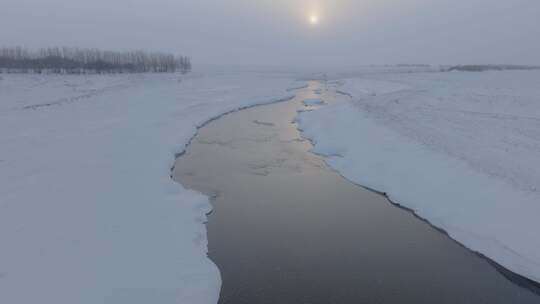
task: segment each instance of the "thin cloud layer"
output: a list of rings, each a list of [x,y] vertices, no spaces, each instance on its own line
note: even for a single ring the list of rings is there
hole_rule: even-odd
[[[189,54],[196,63],[208,63],[312,66],[346,66],[377,63],[501,63],[540,64],[540,2],[536,0],[340,0],[328,1],[290,0],[261,0],[257,1],[239,0],[152,0],[96,0],[92,1],[74,0],[0,0],[0,39],[2,45],[24,45],[32,48],[53,45],[126,49],[164,50]],[[318,16],[317,27],[309,22],[312,15]]]

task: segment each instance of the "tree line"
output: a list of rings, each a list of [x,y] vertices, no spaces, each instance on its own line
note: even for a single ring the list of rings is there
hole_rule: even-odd
[[[60,47],[44,48],[37,50],[31,50],[21,47],[13,47],[9,48],[0,48],[0,72],[9,73],[53,73],[70,74],[93,73],[127,73],[160,72],[174,72],[178,71],[185,73],[191,70],[191,62],[189,57],[183,56],[176,56],[172,54],[166,53],[147,52],[139,50],[122,52],[118,51],[106,51],[98,49]]]
[[[540,69],[540,66],[532,65],[514,65],[494,64],[490,64],[482,65],[479,64],[475,65],[461,65],[446,67],[441,70],[446,72],[453,71],[463,71],[472,72],[493,71],[516,70],[536,70]]]

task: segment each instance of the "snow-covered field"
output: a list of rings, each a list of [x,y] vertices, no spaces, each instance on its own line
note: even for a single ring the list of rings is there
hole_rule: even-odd
[[[506,71],[477,73],[458,72],[442,73],[379,73],[342,81],[341,91],[352,96],[352,103],[327,106],[316,111],[300,113],[299,121],[305,135],[313,140],[316,152],[327,155],[329,164],[349,179],[359,184],[387,193],[392,201],[412,209],[420,216],[448,232],[452,237],[473,250],[478,251],[513,271],[540,282],[540,144],[540,71]]]
[[[0,75],[0,303],[20,304],[33,303],[205,303],[216,303],[220,286],[219,271],[207,257],[206,214],[211,208],[206,197],[185,189],[170,179],[175,154],[182,152],[200,125],[224,113],[250,105],[272,102],[290,97],[293,89],[305,87],[303,82],[294,82],[290,74],[215,71],[187,75],[112,75],[76,76]],[[314,111],[300,113],[299,122],[304,134],[315,142],[315,152],[327,155],[329,164],[352,181],[387,193],[394,202],[410,208],[471,249],[481,252],[509,269],[540,282],[540,160],[540,72],[406,73],[366,72],[364,77],[333,81],[343,93],[352,95],[352,102],[326,105]],[[308,104],[320,104],[322,100],[312,99]]]
[[[74,76],[0,75],[0,304],[51,303],[60,304],[135,303],[216,303],[221,283],[218,270],[208,258],[205,226],[206,214],[211,208],[206,197],[184,189],[169,177],[176,153],[182,152],[198,126],[221,114],[244,106],[275,101],[293,94],[285,89],[304,84],[294,83],[286,74],[236,73],[193,74],[182,78],[178,75]]]

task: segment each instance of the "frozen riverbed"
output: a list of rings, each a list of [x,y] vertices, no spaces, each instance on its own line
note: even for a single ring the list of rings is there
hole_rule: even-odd
[[[298,92],[297,97],[292,101],[249,109],[227,115],[201,129],[186,151],[175,163],[174,178],[186,186],[214,197],[214,211],[208,221],[209,255],[219,268],[223,279],[220,303],[476,303],[538,303],[539,297],[509,281],[486,260],[468,250],[405,210],[394,207],[382,196],[350,183],[325,165],[323,158],[310,153],[311,144],[301,138],[296,125],[291,123],[299,111],[311,110],[313,105],[305,106],[304,101],[313,98],[313,92],[321,92],[318,83],[311,83],[311,87]],[[332,106],[344,103],[343,98],[330,91],[320,96]]]

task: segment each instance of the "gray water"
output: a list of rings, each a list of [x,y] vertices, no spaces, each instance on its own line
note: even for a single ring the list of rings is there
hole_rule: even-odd
[[[412,214],[389,203],[384,197],[349,182],[327,167],[321,157],[310,153],[311,143],[302,139],[293,122],[298,110],[306,110],[301,101],[306,98],[315,96],[313,91],[321,85],[313,81],[309,88],[298,91],[297,98],[288,102],[252,108],[224,116],[201,129],[184,155],[177,160],[174,172],[175,179],[187,187],[214,197],[214,210],[208,222],[209,256],[220,269],[223,282],[220,303],[271,303],[276,304],[305,303],[540,303],[540,297],[508,280],[486,260],[466,249]],[[331,89],[322,93],[328,103],[342,102],[345,97],[338,95]]]

